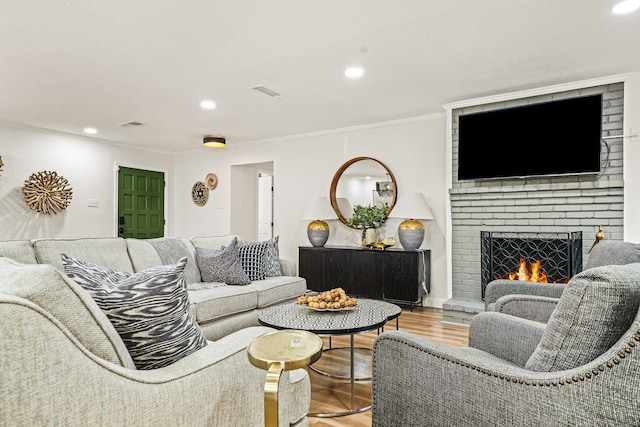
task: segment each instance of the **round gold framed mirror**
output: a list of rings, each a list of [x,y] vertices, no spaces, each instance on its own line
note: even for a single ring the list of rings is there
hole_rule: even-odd
[[[394,175],[388,167],[378,160],[370,157],[356,157],[346,162],[338,169],[333,178],[330,189],[330,198],[331,204],[340,221],[345,225],[355,228],[348,223],[353,214],[353,207],[357,205],[368,206],[379,206],[388,205],[386,219],[395,205],[397,196],[397,185]]]

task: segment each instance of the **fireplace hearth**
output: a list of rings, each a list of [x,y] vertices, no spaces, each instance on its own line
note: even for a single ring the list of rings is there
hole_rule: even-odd
[[[535,265],[538,261],[548,283],[567,283],[569,279],[582,270],[582,232],[559,233],[527,232],[497,232],[481,231],[481,293],[483,301],[485,296],[485,289],[488,283],[497,279],[506,279],[513,278],[522,265]]]

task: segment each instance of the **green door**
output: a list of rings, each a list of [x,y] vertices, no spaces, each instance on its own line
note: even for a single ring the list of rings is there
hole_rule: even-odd
[[[118,174],[118,236],[126,238],[137,238],[142,239],[164,237],[164,173],[159,172],[120,167]]]

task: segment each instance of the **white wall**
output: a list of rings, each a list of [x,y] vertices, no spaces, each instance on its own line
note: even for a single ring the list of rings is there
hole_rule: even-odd
[[[426,223],[427,233],[423,247],[431,249],[432,275],[432,292],[425,304],[436,305],[447,299],[445,248],[446,195],[445,176],[445,118],[444,114],[353,128],[227,147],[223,149],[203,149],[181,155],[176,159],[174,189],[176,196],[175,234],[184,236],[225,234],[230,233],[231,201],[236,195],[231,192],[232,187],[230,170],[232,166],[274,161],[274,235],[280,236],[279,245],[282,257],[296,261],[298,257],[298,246],[309,246],[306,234],[307,221],[300,220],[308,200],[321,196],[329,196],[329,189],[334,174],[345,161],[358,156],[374,157],[384,163],[395,174],[399,192],[424,192],[437,220]],[[209,202],[202,209],[192,204],[187,192],[195,182],[211,172],[219,176],[219,186],[209,194]],[[328,245],[353,245],[360,240],[359,233],[336,221],[331,221],[331,232]],[[390,219],[384,227],[381,236],[397,237],[397,229],[400,219]]]
[[[624,225],[624,241],[640,242],[640,169],[638,166],[640,163],[640,75],[636,74],[625,80],[624,133],[630,136],[624,139],[624,178],[625,182]]]
[[[116,236],[115,163],[125,166],[163,171],[166,179],[170,179],[172,168],[172,157],[166,154],[135,150],[98,142],[87,138],[0,125],[0,154],[5,164],[0,175],[0,240],[48,238],[103,237]],[[67,209],[57,214],[51,215],[40,214],[29,209],[23,199],[21,189],[31,174],[44,170],[55,171],[66,178],[73,190],[72,201]],[[98,199],[100,204],[98,208],[87,206],[87,199]],[[170,208],[165,217],[171,219],[172,213]],[[169,193],[167,206],[173,206]]]

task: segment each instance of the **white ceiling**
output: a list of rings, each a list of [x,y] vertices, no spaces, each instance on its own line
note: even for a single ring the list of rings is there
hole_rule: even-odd
[[[358,125],[442,112],[442,104],[476,97],[610,75],[640,71],[640,11],[622,17],[611,13],[614,0],[167,0],[0,0],[0,123],[22,125],[81,135],[86,125],[98,128],[97,139],[172,152],[199,149],[204,134],[226,135],[229,144]],[[357,81],[343,76],[346,65],[361,64],[366,74]],[[248,88],[262,84],[286,96],[274,100]],[[202,99],[213,99],[219,106],[208,112],[198,105]],[[140,121],[144,127],[121,127],[118,123]]]

